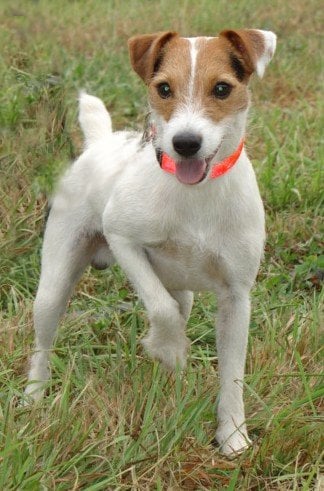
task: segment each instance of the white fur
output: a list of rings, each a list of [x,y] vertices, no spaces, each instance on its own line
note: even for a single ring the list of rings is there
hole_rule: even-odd
[[[103,102],[98,98],[84,92],[80,92],[80,101],[79,122],[85,137],[85,145],[86,147],[100,140],[106,138],[107,134],[112,132],[112,125],[110,115],[105,109]]]
[[[245,421],[242,390],[250,311],[249,293],[257,274],[265,237],[263,208],[252,166],[244,150],[235,166],[226,175],[214,180],[207,179],[194,186],[181,184],[174,176],[161,171],[151,142],[141,147],[139,134],[128,132],[111,132],[110,118],[100,99],[83,94],[80,99],[80,122],[86,136],[87,148],[65,175],[54,198],[45,233],[42,257],[42,271],[34,308],[36,339],[36,349],[32,359],[26,393],[36,400],[41,397],[44,384],[49,377],[48,360],[59,320],[65,309],[74,284],[91,261],[110,264],[116,260],[128,276],[145,305],[150,321],[150,330],[142,343],[150,355],[161,360],[169,368],[184,367],[189,342],[185,334],[185,327],[192,307],[193,291],[214,291],[218,297],[217,341],[220,378],[217,437],[223,452],[227,454],[238,452],[249,444]],[[207,156],[220,144],[219,159],[234,150],[244,133],[246,112],[229,117],[217,125],[204,118],[197,108],[183,108],[167,124],[156,114],[158,134],[163,150],[172,153],[170,142],[174,133],[180,129],[197,128],[204,136],[204,147],[201,151]]]
[[[152,113],[157,130],[156,144],[175,160],[179,157],[173,146],[172,140],[177,133],[188,132],[199,134],[203,136],[201,148],[196,155],[197,159],[205,158],[213,155],[219,147],[219,151],[215,154],[210,166],[217,161],[221,160],[230,154],[238,145],[244,134],[247,114],[247,110],[243,110],[235,114],[235,116],[228,116],[218,123],[214,123],[211,119],[204,116],[202,108],[196,107],[194,102],[184,106],[180,106],[171,119],[167,122],[152,109]]]
[[[276,47],[277,37],[273,32],[269,31],[261,30],[257,30],[263,37],[265,44],[265,48],[264,52],[257,62],[256,67],[256,71],[259,77],[262,78],[264,74],[266,67],[272,58],[274,54]]]
[[[197,38],[188,38],[188,40],[190,44],[190,49],[191,69],[189,83],[189,99],[191,102],[193,95],[195,77],[196,63],[197,55],[198,51],[196,46]]]

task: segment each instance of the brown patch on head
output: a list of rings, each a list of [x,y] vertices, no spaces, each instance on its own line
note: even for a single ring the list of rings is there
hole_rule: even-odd
[[[247,108],[249,103],[249,93],[247,88],[248,76],[245,72],[241,72],[240,81],[237,75],[237,70],[233,69],[233,53],[228,44],[222,37],[209,39],[203,38],[197,40],[196,45],[198,49],[194,88],[194,96],[199,102],[204,109],[204,113],[214,121],[219,121],[225,117]],[[214,90],[216,85],[223,81],[230,86],[231,90],[228,96],[224,99],[216,97]]]
[[[255,71],[258,59],[262,56],[265,51],[265,42],[263,36],[259,31],[252,29],[242,29],[238,30],[225,30],[220,33],[220,36],[225,38],[230,42],[232,47],[243,62],[247,72],[250,76]]]
[[[189,83],[191,72],[190,43],[187,39],[176,37],[169,42],[158,71],[153,78],[149,86],[150,90],[149,98],[152,106],[167,122],[178,106],[185,103],[188,98]],[[172,96],[163,100],[159,94],[158,89],[162,83],[167,83],[170,87]]]
[[[219,37],[213,38],[200,37],[189,40],[178,36],[170,32],[136,37],[129,41],[131,60],[135,70],[149,86],[149,97],[151,105],[156,112],[163,117],[168,122],[176,110],[182,106],[191,108],[199,111],[213,121],[218,122],[226,117],[246,109],[249,104],[249,93],[247,87],[249,79],[265,49],[265,42],[262,34],[256,30],[228,30],[222,32]],[[229,92],[223,96],[217,92],[217,87],[221,84]],[[160,90],[163,85],[166,90],[166,94]]]
[[[158,70],[163,54],[164,49],[166,45],[172,38],[177,36],[177,34],[173,32],[160,32],[162,33],[148,34],[139,36],[135,36],[129,39],[128,44],[131,63],[136,73],[148,84],[154,73]]]
[[[200,110],[214,121],[218,121],[231,114],[247,108],[249,101],[249,97],[247,87],[248,75],[241,66],[241,77],[237,77],[237,70],[233,69],[233,50],[227,40],[223,38],[200,38],[190,41],[184,38],[176,37],[169,42],[163,56],[159,69],[152,79],[149,85],[150,91],[150,102],[155,111],[168,121],[178,107],[192,104],[194,108]],[[231,93],[227,99],[217,99],[214,94],[215,85],[220,82],[228,83],[231,87]],[[163,83],[167,83],[171,90],[171,96],[167,98],[161,98],[158,88]],[[192,42],[195,44],[196,53],[194,63],[192,59]],[[191,72],[194,65],[194,73]]]

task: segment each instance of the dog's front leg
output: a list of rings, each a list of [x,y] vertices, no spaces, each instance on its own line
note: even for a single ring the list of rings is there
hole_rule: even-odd
[[[243,383],[250,314],[250,308],[249,291],[241,288],[237,291],[227,289],[218,295],[218,307],[219,313],[216,328],[217,345],[220,381],[220,391],[217,411],[218,419],[218,426],[216,434],[216,438],[221,446],[221,451],[228,455],[240,452],[246,448],[250,442],[246,429],[243,399]]]
[[[164,286],[154,271],[143,246],[134,243],[128,238],[115,234],[107,234],[107,239],[114,256],[134,286],[137,292],[143,301],[148,313],[150,324],[150,329],[148,335],[143,339],[142,343],[145,348],[152,357],[160,360],[169,369],[174,369],[177,365],[184,367],[186,360],[186,356],[189,343],[185,333],[185,326],[186,322],[184,316],[181,314],[178,302],[173,298]]]

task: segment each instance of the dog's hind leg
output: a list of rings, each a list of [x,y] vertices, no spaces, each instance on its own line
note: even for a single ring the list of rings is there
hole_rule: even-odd
[[[48,221],[43,243],[41,277],[34,305],[34,325],[36,337],[35,350],[31,360],[31,365],[28,378],[28,383],[25,394],[36,400],[42,397],[44,383],[49,377],[49,369],[48,364],[50,351],[52,347],[59,321],[66,309],[67,303],[74,286],[91,259],[91,248],[89,238],[83,233],[77,225],[77,216],[67,213],[63,214],[52,209]]]

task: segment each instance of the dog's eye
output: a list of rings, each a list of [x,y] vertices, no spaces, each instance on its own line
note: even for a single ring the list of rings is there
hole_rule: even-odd
[[[224,99],[228,97],[232,89],[232,86],[229,84],[225,82],[218,82],[213,89],[213,94],[216,98],[220,99]]]
[[[171,89],[168,83],[160,83],[157,87],[158,94],[159,94],[161,98],[166,99],[170,97],[172,93],[171,94]]]

